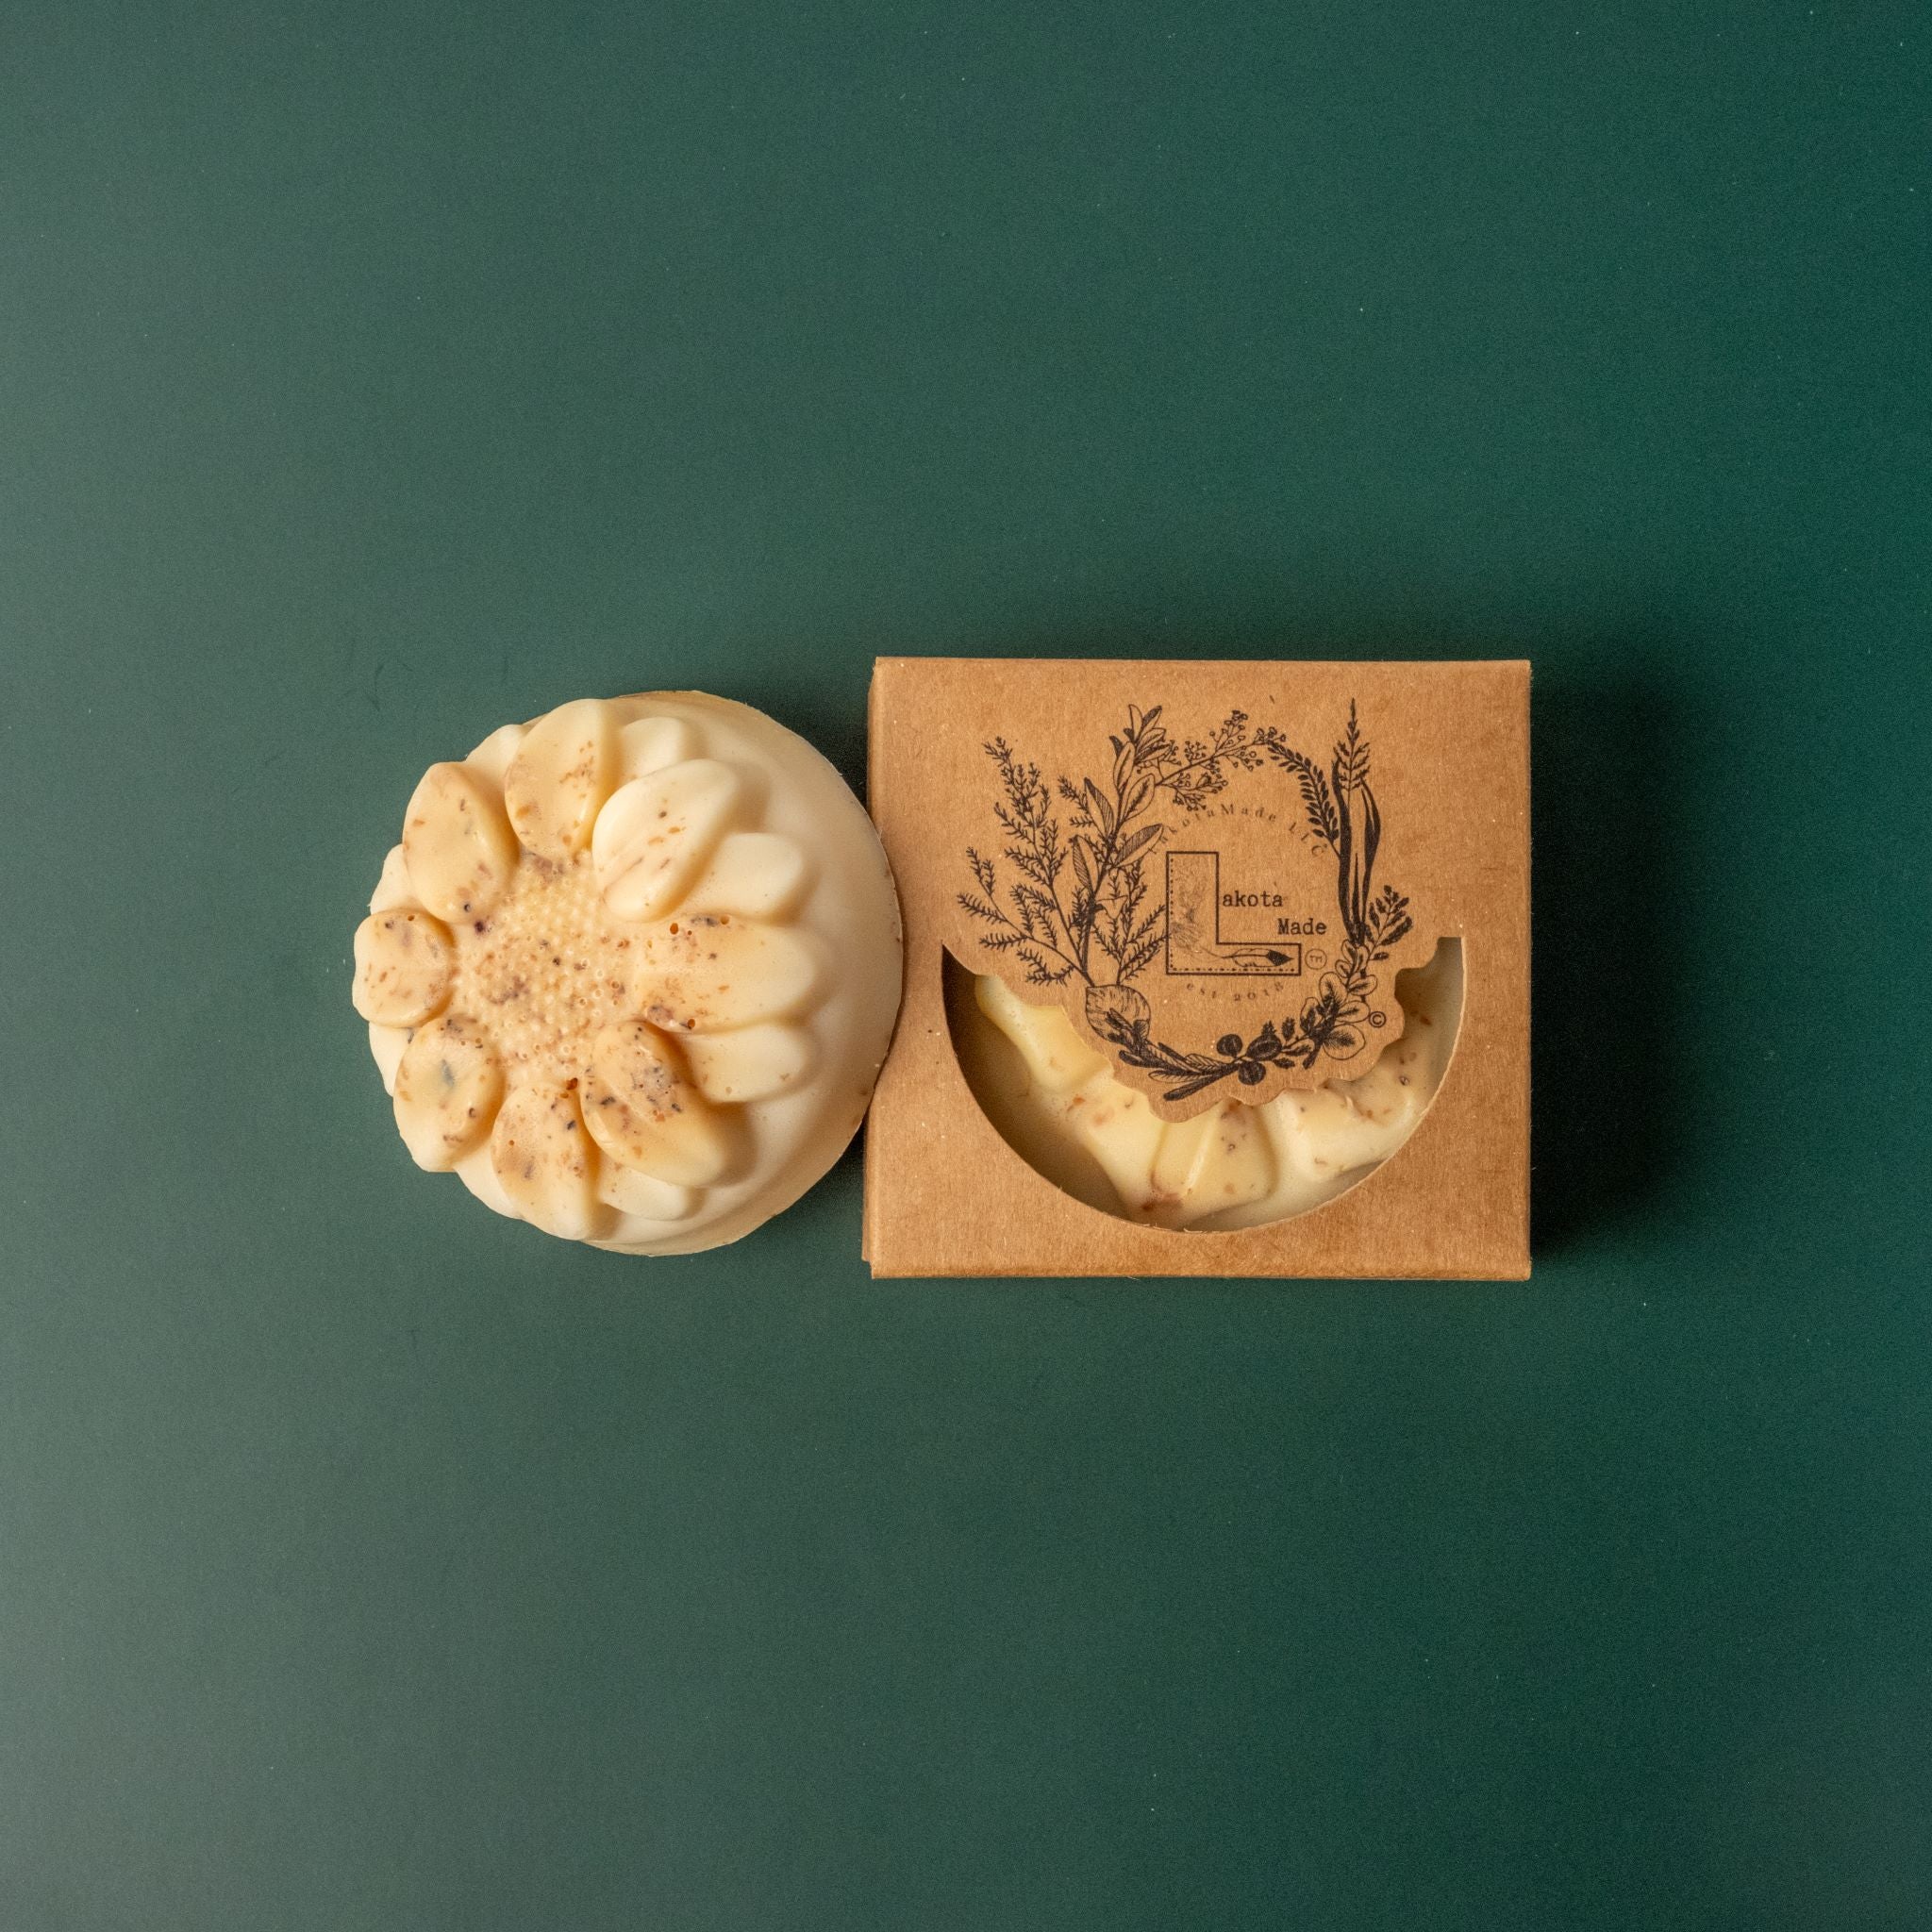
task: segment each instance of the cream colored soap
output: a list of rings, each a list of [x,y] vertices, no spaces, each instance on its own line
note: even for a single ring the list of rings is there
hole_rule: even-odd
[[[354,994],[409,1155],[425,1169],[454,1172],[485,1205],[562,1238],[631,1253],[684,1254],[736,1240],[793,1202],[833,1164],[862,1120],[898,1008],[902,965],[898,908],[889,867],[868,817],[839,774],[806,741],[754,708],[705,694],[682,692],[570,702],[527,725],[504,726],[460,762],[433,765],[418,786],[354,944]]]
[[[1318,1206],[1361,1179],[1407,1141],[1436,1093],[1453,1048],[1462,1000],[1461,947],[1445,941],[1427,966],[1397,975],[1396,993],[1406,1016],[1404,1032],[1365,1074],[1253,1107],[1230,1098],[1182,1123],[1164,1122],[1141,1091],[1124,1084],[1059,1007],[1030,1006],[991,974],[974,979],[972,1001],[983,1024],[961,1028],[960,1048],[973,1091],[1005,1138],[1037,1170],[1075,1198],[1126,1218],[1173,1228],[1234,1229],[1278,1221]]]

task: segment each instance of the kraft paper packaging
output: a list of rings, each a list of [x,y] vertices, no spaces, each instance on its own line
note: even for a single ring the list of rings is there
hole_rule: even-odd
[[[900,886],[906,938],[905,1006],[867,1125],[865,1253],[876,1275],[1177,1275],[1524,1278],[1528,1273],[1529,904],[1527,663],[1099,661],[892,658],[876,662],[872,688],[870,807]],[[1391,1155],[1319,1206],[1268,1224],[1219,1231],[1148,1224],[1077,1199],[1036,1169],[985,1112],[960,1060],[961,988],[987,974],[1028,1006],[1059,1008],[1086,1060],[1098,1054],[1148,1124],[1223,1115],[1361,1078],[1404,1035],[1396,975],[1430,961],[1442,942],[1459,943],[1463,991],[1445,1072],[1421,1123]]]

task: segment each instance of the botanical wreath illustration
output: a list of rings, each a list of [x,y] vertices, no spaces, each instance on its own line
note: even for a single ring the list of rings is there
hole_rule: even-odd
[[[1246,712],[1234,709],[1208,739],[1174,739],[1161,723],[1163,707],[1129,708],[1125,728],[1108,736],[1114,757],[1108,781],[1060,775],[1053,786],[1000,736],[983,746],[1000,779],[993,813],[1008,841],[997,857],[966,848],[974,890],[958,893],[958,904],[984,927],[982,945],[1021,961],[1028,984],[1056,987],[1075,976],[1086,983],[1085,1010],[1091,1027],[1115,1048],[1121,1064],[1157,1074],[1168,1101],[1181,1101],[1226,1078],[1258,1086],[1275,1063],[1310,1068],[1322,1058],[1350,1058],[1387,1018],[1372,1002],[1379,981],[1374,970],[1412,929],[1408,900],[1391,885],[1374,886],[1383,820],[1371,785],[1370,750],[1354,701],[1325,770],[1271,725],[1251,726]],[[1230,1031],[1208,1052],[1187,1051],[1152,1038],[1152,1006],[1132,983],[1158,956],[1166,935],[1167,905],[1150,899],[1145,868],[1173,829],[1158,811],[1195,812],[1226,788],[1234,772],[1257,772],[1272,764],[1292,777],[1311,841],[1335,859],[1342,952],[1295,1014],[1266,1022],[1250,1040]]]

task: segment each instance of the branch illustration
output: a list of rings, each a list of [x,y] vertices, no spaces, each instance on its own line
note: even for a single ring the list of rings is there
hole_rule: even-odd
[[[1164,804],[1182,813],[1197,811],[1226,788],[1232,771],[1259,769],[1266,754],[1263,734],[1249,731],[1246,713],[1234,709],[1208,739],[1174,739],[1161,722],[1163,708],[1128,706],[1125,727],[1108,737],[1113,760],[1104,778],[1060,776],[1050,790],[1037,764],[1023,761],[1002,737],[984,746],[1000,778],[995,816],[1008,841],[998,856],[1011,870],[1003,879],[996,859],[971,847],[967,854],[976,891],[958,894],[958,904],[990,928],[983,943],[1022,960],[1030,984],[1054,985],[1074,974],[1091,985],[1129,983],[1156,959],[1165,938],[1165,903],[1151,900],[1146,870],[1171,828],[1157,813]]]

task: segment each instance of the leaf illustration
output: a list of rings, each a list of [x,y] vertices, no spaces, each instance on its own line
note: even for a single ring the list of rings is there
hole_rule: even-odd
[[[1091,776],[1085,783],[1085,793],[1091,809],[1103,833],[1111,838],[1115,829],[1115,820],[1112,807]]]
[[[1153,964],[1165,941],[1166,906],[1157,898],[1149,910],[1144,861],[1173,831],[1167,820],[1139,823],[1164,794],[1181,811],[1196,811],[1227,786],[1230,770],[1255,771],[1263,764],[1267,733],[1250,727],[1246,712],[1234,708],[1207,739],[1175,740],[1161,724],[1163,708],[1126,706],[1126,729],[1110,733],[1111,796],[1096,776],[1044,775],[1000,737],[983,744],[1000,780],[991,813],[1004,838],[996,859],[969,847],[967,857],[976,891],[958,897],[960,908],[989,929],[981,942],[1025,964],[1029,979],[1054,985],[1074,975],[1091,987],[1108,968],[1122,987]],[[1191,1079],[1220,1066],[1186,1069]]]
[[[1341,829],[1338,810],[1327,781],[1318,766],[1306,755],[1294,749],[1271,730],[1258,738],[1262,750],[1295,777],[1309,827],[1315,838],[1332,850],[1339,841]]]
[[[1368,747],[1361,738],[1357,723],[1356,703],[1352,698],[1347,726],[1342,738],[1334,748],[1335,783],[1338,793],[1344,793],[1349,790],[1366,783],[1369,775]]]
[[[1131,986],[1117,985],[1090,987],[1085,997],[1085,1012],[1090,1024],[1097,1034],[1116,1043],[1125,1043],[1133,1039],[1137,1029],[1143,1031],[1151,1022],[1151,1008],[1145,997]]]

